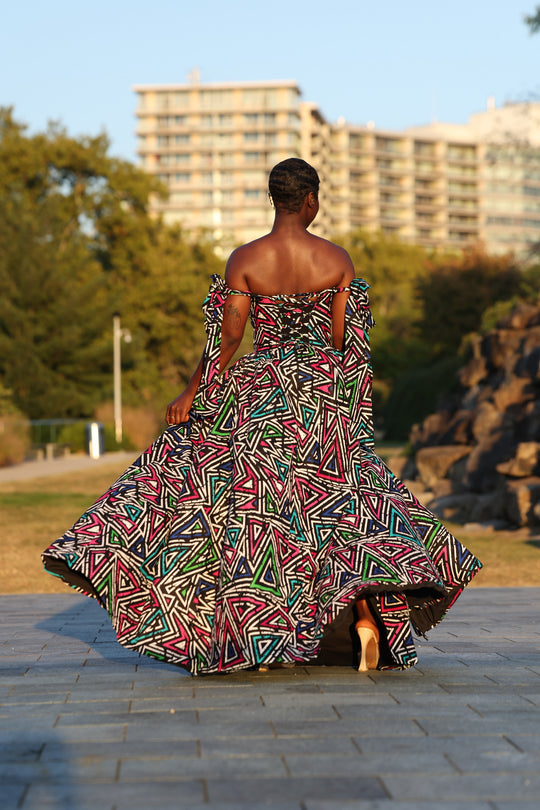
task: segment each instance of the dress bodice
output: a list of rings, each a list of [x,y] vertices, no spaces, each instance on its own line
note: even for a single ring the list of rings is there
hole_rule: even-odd
[[[254,333],[254,346],[256,351],[263,350],[287,343],[300,341],[327,347],[332,344],[332,302],[334,294],[344,288],[330,288],[315,293],[269,296],[252,295],[250,317]]]

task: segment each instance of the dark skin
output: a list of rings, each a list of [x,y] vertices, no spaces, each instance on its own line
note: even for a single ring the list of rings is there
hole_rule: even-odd
[[[333,287],[348,287],[355,274],[351,258],[344,249],[307,231],[319,210],[318,197],[312,191],[305,196],[300,212],[291,212],[276,206],[274,225],[270,233],[233,251],[226,265],[225,280],[229,288],[264,295],[309,293]],[[221,334],[220,373],[224,370],[238,348],[242,339],[250,308],[250,296],[233,295],[228,297],[225,303]],[[170,403],[167,409],[167,424],[178,424],[188,421],[189,413],[201,378],[202,357],[185,390]],[[332,310],[333,345],[341,351],[344,335],[344,317],[348,291],[334,295]]]

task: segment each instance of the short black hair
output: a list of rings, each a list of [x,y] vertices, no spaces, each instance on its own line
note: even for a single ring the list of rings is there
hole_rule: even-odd
[[[269,176],[269,192],[275,207],[284,209],[291,212],[298,212],[301,208],[306,195],[312,191],[318,197],[319,183],[319,177],[315,169],[305,161],[299,158],[289,158],[275,165],[272,169]]]

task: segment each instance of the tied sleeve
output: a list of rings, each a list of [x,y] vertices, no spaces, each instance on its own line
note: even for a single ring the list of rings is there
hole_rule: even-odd
[[[196,418],[206,418],[216,413],[220,406],[227,377],[227,372],[219,374],[221,342],[221,330],[224,312],[224,305],[229,295],[248,294],[243,292],[230,289],[219,275],[215,274],[211,278],[211,284],[207,295],[203,303],[202,308],[205,320],[206,340],[203,356],[201,379],[194,401],[192,412]]]
[[[345,337],[343,353],[343,367],[345,387],[349,410],[351,439],[370,446],[374,445],[372,405],[372,368],[369,338],[369,331],[375,323],[371,314],[368,292],[369,286],[364,280],[356,278],[350,284],[350,294],[346,304],[345,319]]]

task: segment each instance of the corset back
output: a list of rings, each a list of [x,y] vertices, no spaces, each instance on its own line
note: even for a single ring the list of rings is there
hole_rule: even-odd
[[[256,351],[266,350],[275,346],[293,342],[302,342],[327,347],[332,343],[332,298],[339,288],[331,288],[319,292],[293,295],[264,296],[252,295],[250,316],[254,335],[254,347]]]

